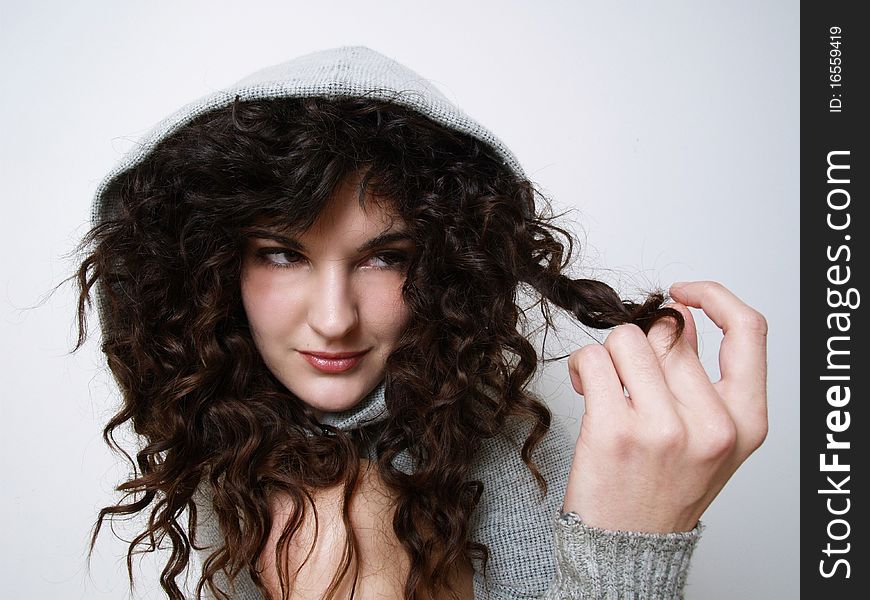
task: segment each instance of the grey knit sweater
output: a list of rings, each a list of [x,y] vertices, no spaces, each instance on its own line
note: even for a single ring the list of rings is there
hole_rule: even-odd
[[[486,441],[473,466],[472,477],[484,483],[484,492],[471,522],[470,539],[488,545],[490,556],[486,577],[476,569],[473,578],[474,595],[476,600],[565,599],[681,599],[692,552],[701,534],[701,523],[691,532],[659,534],[608,531],[585,526],[575,513],[560,513],[574,446],[563,420],[554,419],[554,425],[535,451],[534,458],[548,485],[548,493],[542,498],[537,484],[520,457],[520,448],[528,430],[516,422],[499,436]],[[383,382],[356,406],[344,413],[326,415],[322,421],[345,431],[385,418],[387,414]],[[209,546],[200,553],[203,561],[221,542],[221,536],[208,496],[201,490],[197,496],[198,514],[197,543]],[[219,585],[238,600],[262,600],[262,596],[246,572],[232,584],[219,578]]]

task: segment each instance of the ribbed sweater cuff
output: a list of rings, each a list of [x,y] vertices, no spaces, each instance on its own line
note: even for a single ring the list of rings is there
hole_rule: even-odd
[[[682,598],[691,555],[703,529],[701,522],[691,531],[679,533],[643,533],[605,530],[585,525],[575,512],[559,514],[555,521],[556,578],[547,595],[549,599],[620,600],[653,600]]]

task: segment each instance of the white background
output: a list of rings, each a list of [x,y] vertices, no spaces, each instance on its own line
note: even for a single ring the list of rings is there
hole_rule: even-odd
[[[103,445],[99,433],[119,402],[102,362],[95,314],[90,341],[74,356],[74,289],[68,284],[49,294],[75,267],[69,253],[87,229],[91,197],[100,179],[142,133],[176,108],[261,68],[314,50],[361,43],[396,59],[434,81],[454,101],[495,132],[513,149],[531,177],[569,216],[581,241],[581,270],[616,286],[623,295],[679,280],[718,279],[768,318],[770,433],[765,445],[745,463],[704,516],[708,528],[695,553],[687,588],[688,599],[765,599],[798,597],[799,241],[798,2],[767,2],[438,2],[427,8],[408,2],[2,2],[0,16],[2,236],[0,319],[2,502],[2,596],[9,598],[127,598],[124,544],[103,531],[89,573],[85,570],[85,546],[98,508],[110,503],[127,467]],[[583,404],[570,387],[564,361],[549,366],[536,384],[558,413],[579,416]],[[719,331],[696,311],[704,362],[712,378],[718,378]],[[134,598],[159,598],[153,561],[144,561]]]

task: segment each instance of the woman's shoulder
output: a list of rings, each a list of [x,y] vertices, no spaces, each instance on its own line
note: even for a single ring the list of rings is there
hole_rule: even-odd
[[[482,476],[495,477],[517,483],[534,483],[535,479],[522,460],[522,448],[533,427],[532,421],[511,416],[497,435],[482,442],[475,464],[474,472]],[[560,479],[567,480],[567,470],[570,466],[575,442],[569,428],[570,423],[566,418],[554,416],[548,430],[533,449],[531,457],[534,463],[549,484],[552,478],[557,485]]]
[[[480,501],[472,518],[470,537],[475,541],[486,544],[489,554],[486,583],[478,572],[475,578],[475,588],[482,597],[490,597],[483,591],[486,586],[491,590],[499,590],[511,597],[537,597],[546,590],[555,573],[553,525],[563,501],[574,445],[568,424],[564,419],[554,418],[550,428],[532,452],[532,460],[547,483],[546,493],[542,492],[535,477],[523,461],[521,454],[522,445],[533,427],[531,423],[520,419],[510,419],[496,437],[484,440],[472,471],[472,477],[482,482],[484,487]]]
[[[196,512],[196,520],[192,545],[191,559],[195,570],[195,579],[198,579],[208,558],[224,544],[223,537],[213,503],[213,496],[207,477],[203,477],[191,498],[194,504]],[[242,570],[232,583],[220,570],[214,577],[214,582],[222,590],[226,591],[235,600],[264,600],[250,576],[247,570]],[[206,588],[204,597],[208,600],[215,597]]]

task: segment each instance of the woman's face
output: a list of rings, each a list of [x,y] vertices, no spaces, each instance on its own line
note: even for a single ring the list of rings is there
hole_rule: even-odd
[[[293,393],[318,413],[344,411],[354,406],[379,384],[384,376],[385,361],[394,348],[407,319],[407,311],[401,292],[413,246],[403,221],[367,199],[365,211],[358,205],[356,179],[351,178],[340,186],[309,231],[295,238],[273,231],[282,241],[261,237],[250,239],[244,253],[241,281],[242,299],[255,344],[269,370]]]

